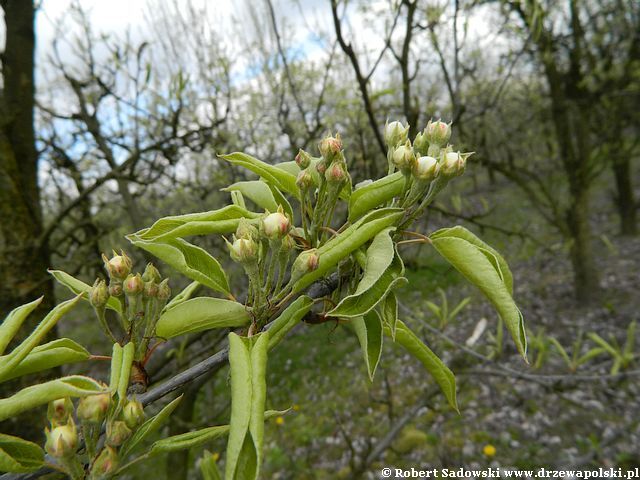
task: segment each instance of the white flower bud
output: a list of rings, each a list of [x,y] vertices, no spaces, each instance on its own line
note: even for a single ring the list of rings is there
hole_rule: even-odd
[[[78,439],[76,428],[71,418],[69,423],[65,425],[61,425],[56,427],[51,430],[45,429],[46,440],[45,449],[50,456],[58,458],[68,457],[74,455],[77,449]]]
[[[290,222],[286,215],[280,211],[268,215],[262,220],[263,231],[267,238],[272,239],[276,239],[283,238],[288,232],[290,228]]]
[[[431,181],[437,177],[440,169],[438,162],[435,158],[428,156],[423,156],[417,159],[416,164],[413,170],[413,174],[417,179],[425,181]]]
[[[434,144],[439,146],[443,146],[447,143],[450,138],[451,134],[451,129],[450,125],[439,120],[435,122],[429,121],[424,131],[427,140],[430,144]]]
[[[342,142],[341,138],[339,134],[337,134],[336,137],[328,136],[323,139],[319,144],[318,147],[322,157],[328,160],[332,160],[342,149]]]
[[[467,159],[473,153],[462,153],[458,152],[444,151],[440,159],[441,169],[440,168],[441,175],[448,177],[453,177],[462,175],[464,173]]]
[[[105,264],[105,267],[111,279],[123,280],[128,276],[131,271],[132,265],[132,261],[124,252],[120,255],[115,255],[110,260],[103,253],[102,258]]]
[[[398,145],[403,144],[407,141],[408,137],[409,126],[404,127],[400,121],[394,121],[390,123],[388,121],[385,125],[384,134],[384,139],[387,146],[392,148]]]
[[[255,261],[257,257],[258,246],[256,242],[248,238],[236,238],[232,244],[227,242],[231,258],[238,263],[243,263]]]
[[[394,164],[400,171],[405,172],[409,172],[413,169],[416,159],[414,152],[409,141],[404,144],[397,147],[394,151],[392,156],[392,160]]]

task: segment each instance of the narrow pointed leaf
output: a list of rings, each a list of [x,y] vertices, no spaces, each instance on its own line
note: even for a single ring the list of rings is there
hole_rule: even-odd
[[[272,322],[269,329],[269,350],[275,347],[301,320],[310,310],[314,300],[305,295],[299,297],[280,314],[277,319]]]
[[[382,302],[380,310],[380,314],[384,324],[390,328],[392,338],[395,342],[395,336],[398,318],[398,306],[397,297],[394,291],[390,291],[386,296]]]
[[[218,210],[166,217],[159,219],[149,228],[141,230],[131,235],[142,240],[149,241],[187,237],[186,236],[230,233],[235,231],[241,218],[256,219],[260,217],[259,213],[251,212],[237,205],[230,205]]]
[[[55,326],[62,316],[74,307],[80,298],[79,296],[61,303],[51,310],[30,335],[9,354],[4,356],[0,365],[0,378],[3,378],[19,365],[34,348],[43,341],[51,329]]]
[[[412,355],[422,363],[437,383],[447,399],[451,407],[458,411],[456,396],[456,388],[455,377],[449,368],[441,361],[439,357],[432,352],[400,319],[397,323],[395,342],[399,344]],[[390,329],[386,326],[384,334],[391,335]]]
[[[48,271],[54,278],[58,282],[67,288],[76,295],[82,294],[82,298],[87,301],[89,301],[89,293],[92,287],[89,285],[63,271],[50,269]],[[120,302],[115,297],[110,297],[107,302],[107,308],[119,313],[122,313]]]
[[[370,380],[373,381],[374,376],[376,369],[381,357],[383,341],[383,329],[382,322],[377,312],[372,311],[361,317],[356,317],[351,320],[353,327],[360,344]]]
[[[25,473],[35,471],[44,465],[44,452],[41,447],[34,443],[24,440],[20,438],[0,433],[0,472],[19,473]]]
[[[128,342],[122,349],[122,362],[120,366],[120,374],[118,379],[117,390],[119,400],[122,405],[127,397],[127,393],[129,385],[131,373],[131,368],[133,363],[135,351],[135,344],[132,342]]]
[[[110,368],[110,377],[109,388],[113,393],[117,390],[120,379],[121,372],[121,368],[123,356],[123,350],[121,346],[117,343],[115,343],[112,348],[112,352]]]
[[[227,155],[219,155],[219,157],[236,165],[241,166],[255,173],[284,192],[286,192],[300,199],[299,189],[296,184],[296,177],[292,174],[282,169],[261,161],[247,154],[239,152],[235,152]]]
[[[160,429],[165,422],[167,421],[182,399],[182,394],[164,407],[159,413],[145,421],[124,444],[120,447],[119,454],[121,458],[125,458],[131,453],[135,451],[142,443],[146,439]]]
[[[31,409],[48,403],[53,400],[65,397],[82,397],[94,394],[103,393],[108,391],[102,384],[88,377],[80,376],[70,376],[35,385],[26,388],[7,398],[0,399],[0,421],[2,421]]]
[[[240,303],[229,300],[206,297],[199,297],[185,301],[166,311],[162,314],[156,325],[156,335],[161,338],[166,339],[185,334],[216,328],[238,327],[246,325],[251,322],[251,317],[246,307]]]
[[[209,452],[205,450],[203,458],[200,461],[200,469],[203,480],[223,480],[220,472],[218,469],[215,457]]]
[[[352,192],[349,201],[349,213],[348,218],[351,223],[361,217],[368,212],[401,194],[405,184],[405,180],[402,172],[397,172],[391,175],[388,175],[365,186],[358,188]]]
[[[323,245],[318,249],[319,259],[318,268],[312,272],[305,274],[293,285],[293,291],[298,292],[307,287],[319,278],[323,277],[334,268],[341,261],[370,240],[381,231],[396,224],[404,214],[403,210],[395,208],[386,208],[372,211]]]
[[[432,239],[432,246],[466,278],[480,289],[495,307],[511,334],[518,350],[525,360],[527,347],[526,336],[522,315],[512,298],[505,283],[494,266],[483,252],[475,245],[462,238],[451,236],[439,236]]]
[[[0,325],[0,355],[3,354],[7,346],[15,336],[26,319],[40,304],[44,297],[41,297],[31,302],[17,307],[10,312]]]
[[[90,356],[89,352],[73,340],[66,338],[62,338],[34,348],[17,366],[2,377],[0,377],[0,381],[4,381],[15,378],[53,368],[63,365],[87,360]],[[0,357],[0,363],[2,363],[2,357]]]
[[[199,282],[215,291],[230,294],[230,288],[226,274],[217,260],[204,250],[179,238],[154,241],[145,241],[133,236],[128,236],[131,243],[149,252],[179,272],[191,279]]]
[[[268,185],[271,191],[278,206],[281,206],[287,216],[292,219],[294,218],[293,210],[290,203],[278,188],[272,185]]]
[[[201,285],[198,281],[193,281],[178,294],[171,299],[167,304],[164,309],[165,311],[187,300],[189,300]]]

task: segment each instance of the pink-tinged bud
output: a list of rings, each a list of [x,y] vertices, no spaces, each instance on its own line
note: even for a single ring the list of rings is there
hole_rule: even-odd
[[[286,215],[280,211],[267,215],[262,222],[263,231],[267,238],[272,239],[281,239],[287,234],[290,228],[290,222]]]
[[[434,144],[439,146],[443,146],[447,143],[450,138],[451,134],[451,129],[450,125],[439,120],[435,122],[429,121],[424,131],[427,140],[430,144]]]
[[[92,466],[90,478],[100,479],[105,478],[111,473],[115,471],[118,465],[118,455],[116,450],[110,446],[106,446],[95,461]]]
[[[121,297],[123,294],[123,286],[121,281],[117,281],[111,280],[109,284],[109,289],[108,287],[109,294],[110,296],[117,297]]]
[[[330,184],[334,184],[341,185],[348,181],[348,174],[344,162],[340,162],[336,161],[331,164],[328,168],[325,173],[325,180]]]
[[[82,398],[78,404],[77,415],[81,422],[85,422],[95,424],[101,424],[105,417],[111,403],[111,396],[108,392],[103,394],[92,395]]]
[[[318,146],[320,152],[322,157],[330,161],[342,150],[342,143],[341,138],[339,134],[337,134],[336,137],[328,136],[323,139]]]
[[[132,434],[131,430],[124,421],[119,420],[115,420],[107,423],[106,434],[106,441],[108,445],[115,447],[122,445]]]
[[[105,267],[111,279],[124,280],[128,276],[131,271],[132,265],[132,261],[124,252],[120,255],[115,255],[110,260],[103,253],[102,258],[105,264]]]
[[[54,425],[66,424],[72,414],[74,409],[73,404],[70,398],[66,397],[66,398],[57,399],[49,403],[47,413],[47,417],[50,422]]]
[[[320,175],[323,179],[328,166],[328,162],[323,158],[322,159],[317,162],[316,161],[315,168]]]
[[[462,175],[464,173],[467,159],[473,153],[465,153],[446,151],[441,155],[440,165],[440,174],[449,178]]]
[[[397,121],[394,121],[390,123],[388,121],[385,125],[384,134],[384,140],[388,147],[393,148],[401,144],[403,144],[407,141],[408,137],[409,126],[403,126],[401,122]]]
[[[128,296],[135,296],[141,294],[144,290],[144,283],[140,274],[139,273],[135,275],[131,274],[127,277],[123,283],[123,289],[124,293]]]
[[[235,238],[233,243],[227,242],[231,258],[238,263],[256,262],[257,258],[258,247],[257,243],[250,239],[244,238]]]
[[[46,438],[45,449],[50,456],[57,458],[64,458],[72,456],[76,453],[78,442],[78,437],[76,428],[71,417],[68,424],[57,426],[51,429],[45,429],[45,434]]]
[[[157,298],[162,301],[165,301],[169,299],[171,295],[171,290],[168,284],[169,279],[165,279],[159,284],[158,289],[158,293]]]
[[[303,192],[308,191],[314,184],[313,179],[309,171],[305,169],[300,171],[296,179],[296,183],[299,189]]]
[[[109,293],[108,288],[104,280],[97,279],[94,283],[89,293],[89,300],[91,304],[95,309],[99,310],[105,308],[106,305],[109,298]]]
[[[135,400],[130,400],[123,409],[123,418],[126,424],[131,430],[135,430],[143,423],[145,419],[145,415],[144,410],[142,405],[139,401]]]
[[[281,253],[287,253],[291,251],[296,248],[296,243],[294,239],[291,235],[287,235],[283,238],[281,248]]]
[[[429,143],[426,136],[423,132],[419,132],[416,136],[413,145],[414,151],[416,152],[416,156],[421,157],[419,156],[424,156],[428,155]]]
[[[157,285],[154,281],[144,282],[144,288],[143,293],[145,298],[156,298],[158,295],[158,289],[159,291],[158,283]]]
[[[301,252],[293,263],[291,273],[293,282],[305,274],[313,271],[317,269],[319,265],[319,257],[317,249],[312,249]]]
[[[408,140],[405,145],[401,145],[396,148],[393,152],[392,156],[392,160],[394,164],[400,171],[405,172],[410,172],[413,168],[416,161],[416,158],[410,143]]]
[[[417,179],[425,181],[430,181],[436,178],[439,174],[440,166],[435,158],[428,156],[423,156],[417,159],[416,164],[413,170],[413,174]]]
[[[145,283],[153,281],[156,284],[160,282],[162,278],[159,271],[157,269],[152,263],[148,263],[143,274],[142,275],[142,279]]]
[[[300,168],[304,170],[304,169],[308,168],[311,162],[311,156],[305,151],[301,149],[300,149],[298,153],[295,158],[296,163]]]

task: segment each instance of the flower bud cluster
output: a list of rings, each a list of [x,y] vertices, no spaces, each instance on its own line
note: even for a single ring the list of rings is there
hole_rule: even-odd
[[[408,139],[409,126],[403,126],[401,122],[395,121],[390,123],[387,121],[385,125],[384,132],[384,138],[385,142],[389,148],[394,148],[400,145],[405,144]]]

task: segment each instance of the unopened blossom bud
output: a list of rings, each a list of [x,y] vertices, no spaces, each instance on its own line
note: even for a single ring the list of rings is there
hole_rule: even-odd
[[[415,152],[418,157],[427,155],[429,147],[429,143],[426,136],[423,132],[419,132],[416,136],[413,143],[413,147]]]
[[[105,417],[109,408],[111,401],[111,396],[108,392],[103,394],[93,395],[87,396],[81,399],[78,405],[77,412],[78,419],[84,422],[96,424],[101,424]]]
[[[238,226],[235,233],[236,238],[240,238],[252,240],[257,241],[259,237],[259,233],[257,228],[253,225],[245,218],[241,218],[239,221]]]
[[[296,243],[294,239],[291,235],[287,235],[282,239],[281,253],[286,253],[291,251],[296,247]]]
[[[332,160],[342,149],[342,142],[341,138],[338,133],[335,137],[329,136],[325,137],[319,144],[318,147],[322,157],[328,160]]]
[[[144,283],[144,288],[143,293],[145,298],[156,298],[158,294],[158,284],[153,281],[149,281]]]
[[[440,169],[440,166],[435,158],[428,156],[423,156],[418,158],[415,165],[413,170],[413,174],[417,179],[425,181],[431,181],[437,177]]]
[[[306,169],[300,171],[297,176],[296,183],[299,189],[303,192],[308,191],[313,185],[313,179],[310,172]]]
[[[328,161],[323,158],[316,162],[315,167],[317,171],[320,175],[322,179],[324,179],[324,175],[328,166]]]
[[[162,301],[164,301],[168,300],[171,295],[171,290],[168,284],[169,280],[170,279],[165,279],[159,284],[158,289],[158,293],[157,298]]]
[[[108,445],[117,447],[123,444],[132,434],[131,430],[124,421],[119,420],[115,420],[107,423],[106,434],[106,441]]]
[[[336,185],[341,185],[348,181],[348,174],[344,162],[339,162],[335,161],[328,168],[325,173],[325,180],[330,184]]]
[[[280,207],[277,213],[268,214],[262,221],[262,225],[263,231],[267,238],[272,239],[281,239],[287,234],[290,228],[290,222],[286,215],[285,215]]]
[[[291,272],[293,282],[305,274],[313,271],[317,269],[319,265],[319,257],[317,249],[310,249],[300,253],[293,263]]]
[[[416,159],[414,152],[409,141],[404,144],[406,145],[401,145],[395,148],[394,152],[393,150],[392,160],[394,164],[400,171],[405,172],[409,172],[413,169]]]
[[[77,431],[72,419],[71,417],[68,424],[57,426],[51,429],[45,429],[45,434],[46,438],[45,449],[50,456],[57,458],[64,458],[74,455],[77,449],[78,441]]]
[[[388,147],[392,148],[404,143],[407,141],[408,137],[409,126],[404,127],[400,121],[394,121],[390,123],[387,122],[385,125],[384,134],[384,140]]]
[[[111,280],[109,284],[108,291],[110,296],[115,297],[121,297],[123,294],[123,286],[121,281],[117,281]]]
[[[442,154],[440,162],[441,165],[440,170],[440,174],[446,177],[453,177],[462,175],[465,170],[467,158],[472,154],[470,153],[464,153],[447,151]]]
[[[231,258],[238,263],[242,263],[253,262],[257,260],[258,247],[257,243],[250,239],[244,238],[235,238],[233,243],[227,242]]]
[[[131,274],[127,277],[123,283],[123,289],[124,293],[128,296],[134,296],[138,295],[144,291],[144,283],[140,274],[139,273],[135,275]]]
[[[118,455],[116,450],[110,446],[106,446],[101,452],[97,459],[94,462],[91,469],[91,479],[99,479],[106,478],[109,474],[114,472],[118,465]]]
[[[451,134],[451,129],[450,125],[439,120],[435,122],[429,121],[424,131],[427,140],[430,144],[434,144],[439,146],[443,146],[447,143],[450,138]]]
[[[124,252],[120,255],[114,255],[110,260],[103,253],[102,258],[105,264],[105,267],[111,279],[123,280],[128,276],[131,271],[132,265],[132,261]]]
[[[311,162],[311,155],[302,149],[301,148],[295,158],[295,161],[298,166],[302,169],[307,169]]]
[[[142,279],[145,283],[153,281],[156,284],[160,282],[162,278],[159,271],[157,269],[152,263],[148,263],[143,274],[142,275]]]
[[[47,417],[50,422],[54,425],[66,424],[74,410],[73,403],[69,397],[59,399],[55,400],[49,403],[47,413]]]
[[[94,283],[89,293],[89,300],[91,304],[94,308],[99,310],[105,308],[106,305],[109,298],[109,293],[108,288],[105,281],[98,278]]]
[[[145,415],[143,407],[141,403],[137,400],[131,400],[124,406],[122,414],[124,421],[128,427],[132,430],[136,429],[143,423],[145,419]]]

